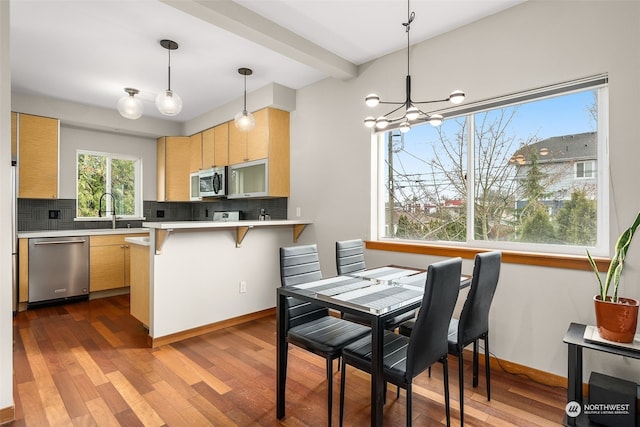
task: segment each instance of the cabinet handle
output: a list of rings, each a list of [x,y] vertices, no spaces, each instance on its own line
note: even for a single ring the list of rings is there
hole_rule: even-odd
[[[82,244],[86,242],[86,240],[59,240],[55,241],[47,241],[37,242],[33,244],[36,246],[48,245],[69,244]]]

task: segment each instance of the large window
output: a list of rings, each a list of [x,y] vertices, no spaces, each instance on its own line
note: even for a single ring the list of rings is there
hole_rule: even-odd
[[[584,248],[606,255],[608,234],[605,225],[609,216],[603,203],[608,199],[606,144],[607,126],[607,93],[606,78],[600,77],[480,103],[452,111],[441,126],[416,125],[406,134],[394,129],[378,136],[380,165],[378,232],[379,237],[416,241],[445,242],[451,244],[470,243],[474,246],[584,254]]]
[[[142,204],[141,159],[123,155],[106,153],[77,151],[77,218],[109,217],[114,213],[119,217],[141,217]]]

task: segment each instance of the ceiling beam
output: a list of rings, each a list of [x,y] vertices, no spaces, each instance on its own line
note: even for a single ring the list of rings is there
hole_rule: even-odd
[[[329,76],[344,80],[355,77],[358,73],[356,65],[277,24],[250,10],[230,0],[159,0],[162,2],[211,24],[231,32],[241,37],[254,42],[299,62],[321,71]]]

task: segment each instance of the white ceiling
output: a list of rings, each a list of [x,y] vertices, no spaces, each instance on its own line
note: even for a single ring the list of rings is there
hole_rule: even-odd
[[[137,88],[144,103],[145,115],[184,122],[240,97],[243,89],[243,78],[236,72],[239,67],[251,67],[255,73],[247,79],[247,91],[252,91],[274,82],[296,90],[327,77],[346,79],[357,75],[357,66],[406,46],[406,35],[401,24],[407,20],[407,3],[399,0],[52,0],[10,0],[12,92],[46,96],[115,110],[118,98],[125,96],[124,87]],[[410,8],[417,15],[411,27],[411,43],[417,43],[521,3],[526,0],[412,0]],[[180,115],[170,118],[162,115],[155,109],[154,100],[157,93],[167,88],[168,51],[160,46],[160,39],[170,39],[179,43],[179,49],[171,52],[171,88],[182,97],[184,106]]]

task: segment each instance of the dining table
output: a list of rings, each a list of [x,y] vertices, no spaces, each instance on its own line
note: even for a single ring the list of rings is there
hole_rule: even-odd
[[[277,289],[277,307],[276,311],[277,331],[277,387],[276,408],[277,418],[282,419],[285,415],[286,372],[287,360],[287,334],[285,322],[286,304],[287,297],[292,297],[344,313],[352,314],[367,320],[371,326],[372,348],[371,391],[371,426],[383,426],[383,413],[385,386],[383,360],[383,348],[384,326],[386,321],[402,314],[419,308],[422,301],[426,279],[426,270],[417,268],[391,265],[366,270],[345,275],[341,275]],[[462,274],[460,280],[461,289],[471,284],[471,275]]]

